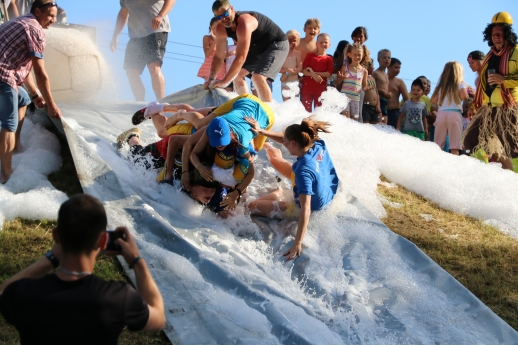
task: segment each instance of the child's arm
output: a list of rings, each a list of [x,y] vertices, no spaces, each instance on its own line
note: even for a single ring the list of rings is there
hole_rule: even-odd
[[[346,67],[345,64],[344,64],[337,73],[336,85],[339,85],[345,78]]]
[[[213,51],[216,44],[216,42],[215,37],[211,37],[211,35],[205,35],[203,38],[203,45],[204,53],[205,57],[208,57]]]
[[[297,66],[293,71],[294,74],[297,74],[301,72],[303,67],[302,65],[303,63],[301,57],[301,53],[297,51],[296,54],[296,60]]]
[[[404,113],[402,112],[400,112],[398,118],[397,125],[396,129],[399,131],[401,131],[401,123],[403,119],[404,115]]]
[[[422,119],[424,126],[425,138],[427,141],[429,136],[428,129],[428,123],[427,119],[428,115],[428,111],[426,107],[426,105],[422,113]]]
[[[362,86],[362,90],[365,92],[366,92],[372,89],[369,85],[368,87],[368,72],[365,68],[363,72]]]

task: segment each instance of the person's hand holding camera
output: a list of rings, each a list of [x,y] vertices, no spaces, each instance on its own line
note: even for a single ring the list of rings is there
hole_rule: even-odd
[[[128,265],[130,264],[140,255],[135,240],[128,229],[125,227],[117,227],[114,231],[114,233],[117,233],[123,236],[115,236],[119,237],[112,243],[120,247],[120,250],[112,251],[105,252],[109,255],[122,255]]]

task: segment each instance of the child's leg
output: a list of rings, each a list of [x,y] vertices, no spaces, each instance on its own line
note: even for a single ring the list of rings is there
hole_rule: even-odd
[[[445,144],[447,132],[447,127],[445,115],[443,111],[438,111],[436,120],[434,124],[435,128],[434,138],[434,142],[443,150]]]
[[[159,113],[151,115],[151,117],[153,124],[154,125],[158,135],[160,138],[164,138],[168,135],[167,132],[167,128],[165,128],[166,118],[165,116]]]
[[[350,118],[356,120],[354,121],[359,121],[359,104],[360,102],[356,100],[350,100]]]
[[[317,93],[313,95],[314,99],[313,100],[314,104],[314,108],[319,107],[323,106],[322,105],[322,104],[319,100],[320,97],[322,93],[323,92],[326,90],[323,90],[319,93]]]
[[[450,136],[450,151],[452,154],[459,155],[460,153],[460,144],[462,132],[462,118],[460,114],[456,112],[447,112],[448,132]]]
[[[190,111],[194,110],[195,108],[188,104],[169,104],[165,106],[164,107],[164,112],[177,112],[181,110]]]
[[[312,111],[312,107],[313,99],[312,95],[308,93],[302,93],[301,91],[300,96],[300,100],[304,107],[307,112],[311,112]]]
[[[169,138],[167,153],[166,162],[166,169],[167,167],[165,178],[167,180],[171,178],[174,168],[174,162],[177,154],[180,149],[184,144],[190,136],[186,135],[171,135]],[[188,162],[184,163],[188,165]]]
[[[248,205],[248,207],[253,215],[254,214],[266,217],[272,216],[276,216],[280,218],[287,209],[287,202],[283,201],[280,201],[280,189],[279,189],[269,194],[259,198]],[[273,213],[279,213],[277,214],[271,214]]]
[[[272,146],[267,142],[264,147],[270,162],[275,169],[280,173],[287,178],[291,179],[292,171],[292,164],[284,159],[280,150]]]

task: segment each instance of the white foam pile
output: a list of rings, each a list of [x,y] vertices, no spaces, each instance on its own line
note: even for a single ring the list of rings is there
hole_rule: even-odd
[[[276,305],[297,329],[311,342],[318,344],[436,344],[440,343],[481,344],[498,343],[466,312],[469,306],[454,306],[450,298],[435,288],[427,276],[417,272],[392,247],[387,235],[376,226],[364,220],[360,210],[348,202],[354,195],[378,217],[386,214],[376,192],[381,175],[437,203],[442,207],[496,224],[513,236],[517,237],[518,178],[515,174],[490,165],[484,165],[469,157],[457,157],[444,153],[434,143],[428,143],[400,134],[389,128],[359,124],[338,114],[344,103],[343,96],[334,90],[324,95],[324,106],[316,111],[317,118],[331,122],[333,133],[323,135],[341,181],[340,189],[331,206],[326,211],[313,213],[306,237],[304,253],[311,258],[311,269],[304,281],[292,280],[292,263],[284,260],[281,255],[294,238],[283,234],[288,222],[264,224],[252,221],[241,204],[231,219],[223,220],[198,206],[177,188],[155,183],[156,173],[135,165],[124,158],[127,148],[120,155],[114,147],[115,136],[131,126],[104,131],[101,141],[95,133],[70,119],[66,122],[113,170],[118,177],[129,184],[161,216],[172,223],[179,213],[217,232],[218,236],[210,236],[200,245],[193,242],[203,253],[204,259],[214,261],[226,268],[231,275],[243,281],[268,286],[270,290],[261,292]],[[173,274],[187,287],[193,300],[206,302],[223,317],[259,334],[269,334],[270,325],[264,316],[238,299],[233,294],[203,280],[196,266],[184,258],[147,243],[144,248],[170,266]],[[290,193],[289,181],[276,182],[276,173],[264,158],[258,157],[256,164],[256,176],[245,197],[249,201],[280,186]],[[299,101],[291,100],[285,103],[273,105],[277,117],[273,130],[281,130],[289,124],[298,123],[307,115]],[[150,120],[141,125],[144,143],[150,143],[158,139]],[[121,213],[112,214],[113,225],[133,226],[133,220]],[[86,171],[95,171],[94,162],[86,156],[79,162]],[[270,229],[275,234],[272,239],[265,235]],[[268,338],[271,344],[283,339]]]
[[[39,125],[34,123],[29,119],[25,119],[21,134],[21,141],[24,148],[23,152],[18,153],[13,156],[13,163],[14,173],[6,184],[0,184],[0,230],[5,221],[13,220],[17,217],[33,220],[56,219],[59,207],[67,198],[66,194],[55,189],[48,180],[47,175],[59,169],[61,165],[60,148],[59,142],[54,135]]]

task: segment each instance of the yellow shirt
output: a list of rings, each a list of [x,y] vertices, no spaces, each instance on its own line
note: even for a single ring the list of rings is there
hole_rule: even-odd
[[[518,64],[517,60],[518,56],[518,47],[515,47],[511,54],[509,61],[509,71],[507,76],[504,76],[504,84],[505,88],[510,89],[513,98],[518,102]],[[484,105],[489,103],[493,106],[502,106],[504,103],[502,98],[501,93],[500,85],[496,86],[490,97],[486,95],[485,89],[487,77],[486,71],[487,69],[487,63],[483,68],[480,75],[483,99],[483,103]]]

